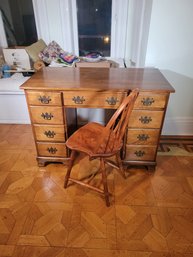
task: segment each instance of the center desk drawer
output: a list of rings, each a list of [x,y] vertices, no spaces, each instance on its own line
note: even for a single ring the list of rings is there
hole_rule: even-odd
[[[67,153],[65,144],[61,143],[39,143],[38,141],[37,146],[37,148],[39,156],[43,156],[56,157],[67,157]]]
[[[41,141],[54,141],[65,142],[66,129],[65,128],[63,125],[36,125],[38,124],[34,125],[35,134],[36,136],[36,140]]]
[[[32,122],[34,123],[38,123],[42,124],[46,123],[47,124],[63,124],[63,112],[62,107],[49,107],[31,106],[30,109],[31,114],[32,118]]]
[[[32,91],[28,91],[26,92],[29,105],[42,105],[61,106],[62,104],[61,97],[61,93],[59,92],[42,92]]]
[[[84,91],[86,92],[64,92],[63,96],[64,104],[65,106],[72,107],[84,107],[103,108],[109,108],[114,109],[118,108],[122,101],[126,95],[124,92],[88,92]]]
[[[164,112],[162,111],[155,111],[137,110],[133,110],[130,117],[129,122],[129,128],[160,128],[161,126],[163,116]]]

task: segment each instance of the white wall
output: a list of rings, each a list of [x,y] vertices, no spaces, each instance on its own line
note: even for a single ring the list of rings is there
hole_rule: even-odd
[[[129,0],[128,10],[127,29],[126,45],[125,52],[125,62],[127,67],[143,67],[145,64],[147,45],[149,32],[149,28],[151,15],[152,4],[153,0]]]
[[[175,89],[175,93],[171,95],[164,125],[163,134],[182,135],[193,135],[193,28],[193,0],[153,0],[153,4],[152,11],[146,57],[146,66],[154,66],[160,69],[164,75]]]

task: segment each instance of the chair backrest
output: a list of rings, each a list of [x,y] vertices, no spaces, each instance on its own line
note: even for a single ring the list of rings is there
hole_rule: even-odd
[[[121,148],[123,139],[129,120],[130,115],[134,105],[136,99],[139,93],[139,89],[134,89],[123,101],[117,110],[111,118],[106,126],[106,131],[104,136],[102,145],[98,148],[99,152],[107,153],[115,151],[120,148]]]

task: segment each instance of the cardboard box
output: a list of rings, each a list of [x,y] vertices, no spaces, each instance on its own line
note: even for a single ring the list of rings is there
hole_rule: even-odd
[[[6,64],[10,65],[11,66],[15,66],[15,68],[29,70],[31,69],[30,59],[29,56],[24,48],[4,48],[3,51],[4,57]]]
[[[93,68],[97,68],[95,67],[102,68],[109,68],[111,67],[111,63],[108,61],[91,62],[87,62],[81,61],[76,63],[76,67],[80,67]]]

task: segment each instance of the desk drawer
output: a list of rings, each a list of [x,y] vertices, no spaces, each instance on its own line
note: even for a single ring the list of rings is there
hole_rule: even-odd
[[[40,157],[41,156],[58,157],[67,157],[67,153],[65,144],[61,143],[39,143],[38,141],[37,145],[37,149]]]
[[[127,134],[127,144],[136,145],[157,145],[158,140],[159,136],[159,129],[128,129]]]
[[[56,141],[65,142],[66,128],[62,125],[34,125],[35,134],[36,136],[36,140],[41,141]]]
[[[125,93],[121,92],[95,92],[90,92],[84,91],[86,92],[65,92],[63,95],[64,105],[70,107],[75,107],[75,106],[79,108],[83,107],[100,108],[106,108],[115,109],[119,106],[126,95]]]
[[[61,94],[60,92],[41,92],[27,91],[27,96],[29,105],[43,105],[56,106],[60,106],[62,105],[62,101]]]
[[[163,116],[164,112],[162,111],[156,111],[138,110],[133,110],[130,117],[129,122],[129,128],[160,128],[161,126]]]
[[[32,117],[32,121],[33,123],[48,124],[63,124],[63,112],[62,107],[49,107],[31,106],[30,109]]]
[[[156,153],[156,146],[138,146],[126,145],[126,154],[125,158],[126,160],[139,161],[154,161]]]
[[[161,108],[165,108],[167,99],[167,95],[165,94],[158,94],[146,93],[140,92],[137,99],[136,100],[134,107],[134,109],[141,109]]]

